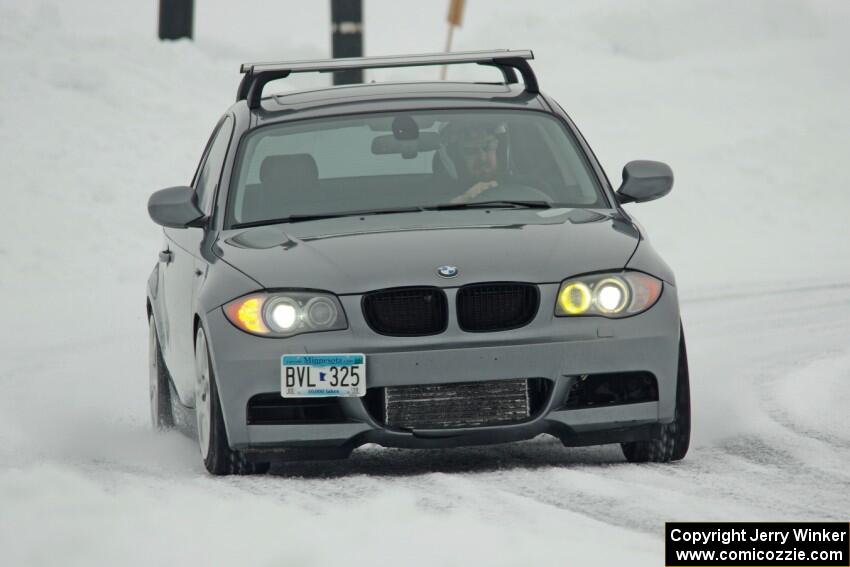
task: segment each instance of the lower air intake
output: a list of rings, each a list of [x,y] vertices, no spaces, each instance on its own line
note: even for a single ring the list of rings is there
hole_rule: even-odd
[[[658,391],[657,380],[652,373],[640,371],[632,372],[612,373],[589,375],[578,377],[573,384],[564,405],[565,409],[577,409],[658,401]]]
[[[337,398],[282,398],[279,392],[254,395],[249,401],[247,408],[247,424],[252,425],[283,425],[345,422],[346,418],[341,409]]]
[[[375,419],[390,427],[404,429],[441,429],[504,425],[526,421],[535,415],[544,404],[551,389],[551,382],[543,379],[516,379],[510,380],[392,387],[370,389],[367,395],[367,406]]]

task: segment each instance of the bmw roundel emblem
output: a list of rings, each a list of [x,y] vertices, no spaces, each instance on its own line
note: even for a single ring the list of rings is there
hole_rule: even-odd
[[[437,268],[437,274],[442,277],[447,278],[452,278],[457,276],[459,272],[458,267],[449,265],[445,265]]]

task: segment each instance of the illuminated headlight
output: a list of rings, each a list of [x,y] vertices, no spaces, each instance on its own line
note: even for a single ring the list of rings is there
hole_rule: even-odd
[[[563,282],[560,287],[558,295],[555,314],[559,316],[580,316],[595,315],[613,318],[626,317],[649,309],[659,299],[662,289],[662,281],[641,272],[622,272],[613,274],[597,274],[572,278]]]
[[[300,322],[300,306],[295,300],[289,297],[274,297],[266,302],[264,313],[269,326],[276,331],[286,333],[294,330]]]
[[[629,291],[626,283],[621,279],[612,277],[598,282],[594,287],[594,301],[598,310],[607,314],[621,312],[625,307],[629,299]]]
[[[329,293],[294,292],[258,293],[236,299],[224,306],[224,311],[229,321],[242,330],[254,334],[273,337],[286,337],[304,333],[331,330],[347,329],[347,321],[343,310],[337,298]]]

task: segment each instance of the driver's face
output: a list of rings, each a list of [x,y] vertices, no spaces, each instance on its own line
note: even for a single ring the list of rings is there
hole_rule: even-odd
[[[497,151],[499,144],[498,140],[495,136],[489,135],[484,136],[476,136],[466,140],[461,144],[461,150],[467,171],[475,182],[495,180],[498,170],[498,162]]]

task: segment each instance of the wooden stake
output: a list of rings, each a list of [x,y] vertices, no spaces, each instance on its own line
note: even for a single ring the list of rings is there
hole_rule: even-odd
[[[449,25],[445,52],[450,52],[452,43],[454,28],[462,25],[463,12],[464,8],[465,0],[450,0],[449,9],[447,20]],[[445,64],[441,70],[440,80],[446,80],[447,72],[447,67]]]

